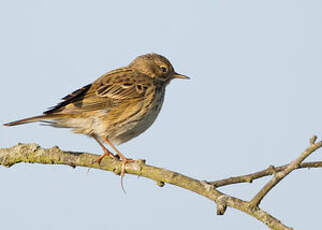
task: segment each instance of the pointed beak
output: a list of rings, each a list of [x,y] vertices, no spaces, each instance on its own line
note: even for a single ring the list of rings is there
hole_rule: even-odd
[[[174,73],[173,76],[173,78],[184,79],[190,79],[190,77],[180,74],[176,73]]]

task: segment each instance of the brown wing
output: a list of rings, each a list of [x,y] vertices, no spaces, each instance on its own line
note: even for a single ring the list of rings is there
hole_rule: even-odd
[[[101,79],[96,83],[97,85],[96,95],[99,97],[109,98],[112,100],[130,100],[139,99],[144,97],[146,91],[151,84],[150,79],[144,74],[134,71],[129,71],[125,72],[119,72],[106,77]]]
[[[144,74],[133,70],[132,71],[124,72],[113,75],[107,78],[98,79],[97,84],[96,94],[98,97],[107,99],[114,105],[109,108],[108,116],[107,120],[109,124],[115,125],[123,122],[129,119],[142,111],[142,109],[146,104],[150,102],[153,97],[154,93],[154,88],[153,83],[151,78]]]
[[[151,79],[146,75],[128,68],[122,68],[110,72],[102,76],[94,82],[77,90],[63,98],[63,101],[44,113],[44,114],[63,113],[72,113],[87,112],[102,109],[111,109],[121,102],[125,104],[144,99],[146,91],[151,84]]]

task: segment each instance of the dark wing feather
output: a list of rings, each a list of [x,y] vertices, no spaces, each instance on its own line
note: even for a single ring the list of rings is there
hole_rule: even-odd
[[[70,94],[69,94],[61,99],[64,100],[56,105],[50,108],[48,109],[50,110],[45,111],[44,114],[50,114],[59,112],[64,109],[65,106],[71,103],[73,103],[79,101],[83,101],[81,100],[85,97],[86,93],[90,88],[92,84],[88,84],[88,85],[76,90]]]
[[[125,100],[141,98],[144,94],[143,86],[141,84],[129,83],[124,83],[120,82],[120,83],[107,82],[99,87],[96,92],[97,96],[102,97],[109,98],[113,100]]]

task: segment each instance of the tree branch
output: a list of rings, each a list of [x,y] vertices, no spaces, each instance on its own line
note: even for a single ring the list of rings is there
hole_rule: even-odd
[[[226,179],[209,183],[205,181],[201,181],[169,170],[147,165],[144,160],[139,160],[126,164],[125,169],[127,174],[139,175],[156,181],[158,185],[162,187],[166,183],[175,185],[199,194],[213,201],[217,204],[217,215],[223,215],[227,207],[235,208],[252,216],[264,223],[271,229],[279,229],[283,230],[291,228],[283,224],[276,218],[259,208],[256,204],[254,207],[251,203],[226,194],[216,189],[216,187],[236,183],[249,182],[260,177],[269,175],[274,172],[268,169],[252,174],[239,177],[233,177]],[[120,175],[121,167],[121,161],[107,157],[103,158],[100,164],[96,163],[97,155],[88,153],[70,152],[62,151],[56,146],[48,149],[42,148],[36,144],[19,144],[13,147],[0,149],[0,164],[4,166],[9,167],[17,163],[23,162],[28,163],[57,164],[68,165],[72,167],[80,166],[84,167],[93,168],[110,171]],[[321,142],[314,143],[302,154],[301,158],[288,165],[275,168],[276,172],[283,172],[287,169],[288,173],[299,167],[321,167],[322,162],[313,162],[300,164],[308,155],[322,146]],[[309,154],[306,153],[308,150]]]

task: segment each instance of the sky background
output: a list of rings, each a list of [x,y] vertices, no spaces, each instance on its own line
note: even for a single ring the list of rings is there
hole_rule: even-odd
[[[190,76],[190,81],[175,80],[168,86],[163,107],[157,120],[145,133],[119,147],[122,153],[134,159],[146,159],[148,164],[173,170],[201,180],[214,180],[261,170],[272,164],[276,166],[287,163],[297,157],[308,145],[310,137],[315,134],[322,138],[322,108],[321,104],[322,68],[322,1],[306,0],[236,1],[166,1],[14,1],[0,1],[0,51],[1,106],[0,123],[40,114],[68,93],[93,81],[106,72],[129,63],[134,57],[150,52],[157,52],[169,58],[177,72]],[[121,190],[119,177],[110,172],[91,170],[88,174],[86,168],[72,168],[65,166],[19,164],[9,169],[0,166],[1,195],[0,216],[2,229],[75,229],[80,230],[131,229],[266,229],[266,225],[239,211],[229,208],[223,216],[216,216],[216,205],[211,201],[191,192],[170,185],[160,188],[153,181],[128,175],[124,179],[126,195]],[[286,178],[264,198],[261,207],[288,225],[297,229],[317,229],[321,222],[322,169],[296,171]],[[32,124],[13,128],[0,126],[0,147],[9,147],[19,143],[37,143],[46,148],[57,145],[63,150],[88,152],[101,154],[101,150],[95,141],[83,135],[76,135],[65,129],[58,129]],[[228,186],[219,190],[243,199],[250,199],[269,178],[265,178],[250,184]],[[322,160],[321,150],[313,154],[309,160]]]

